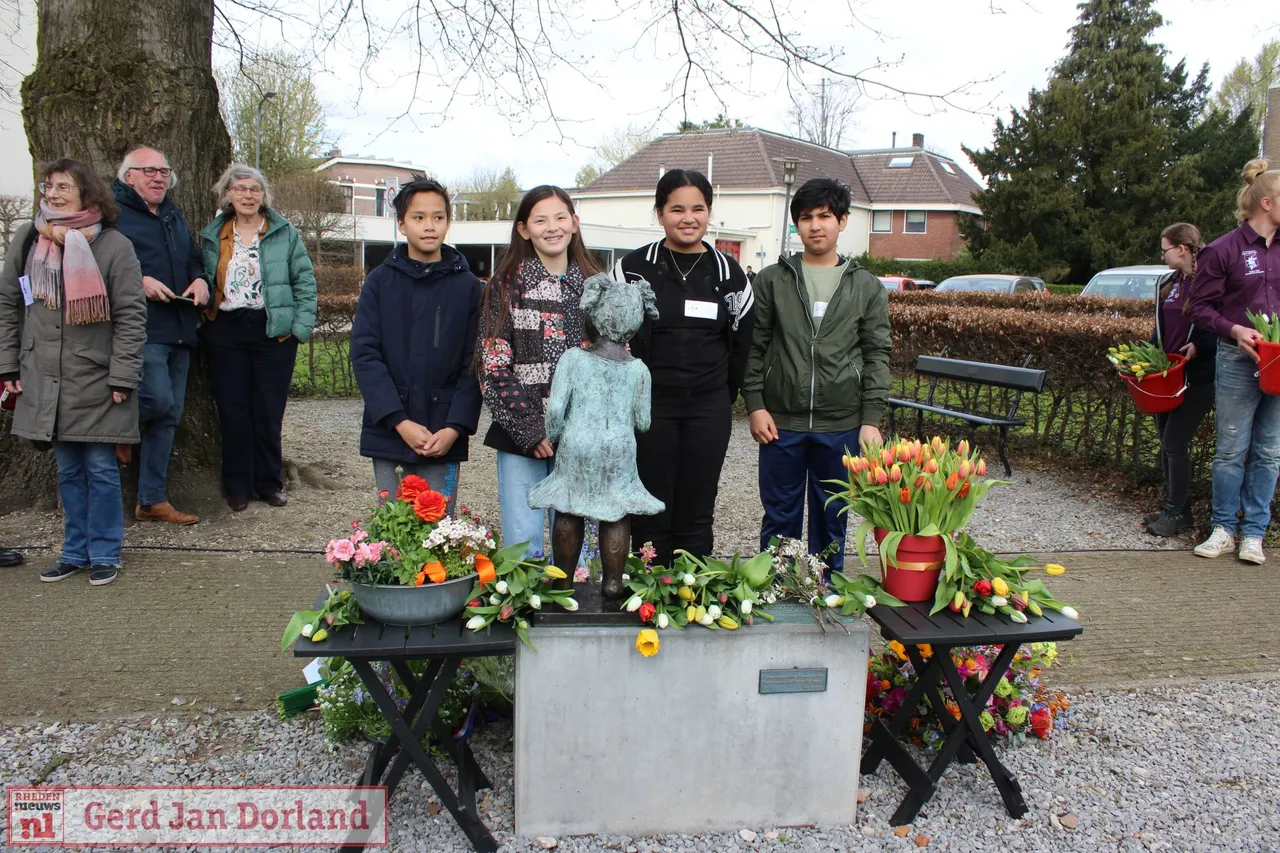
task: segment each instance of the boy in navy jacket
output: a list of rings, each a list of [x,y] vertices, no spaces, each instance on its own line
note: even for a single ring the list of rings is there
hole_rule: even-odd
[[[391,255],[367,277],[359,298],[351,336],[351,364],[365,404],[359,453],[372,459],[379,497],[394,496],[398,486],[397,467],[421,477],[450,500],[451,513],[455,510],[459,463],[467,459],[468,437],[476,431],[482,399],[472,362],[482,286],[459,251],[443,244],[450,224],[451,207],[447,189],[434,179],[418,178],[403,186],[394,200],[399,230],[407,242],[396,246]]]

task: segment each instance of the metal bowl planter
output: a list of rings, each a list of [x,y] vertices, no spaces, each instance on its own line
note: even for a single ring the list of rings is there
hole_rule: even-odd
[[[426,583],[420,586],[351,584],[353,595],[366,615],[385,624],[399,626],[419,626],[437,624],[458,616],[465,609],[477,577],[474,572],[465,576],[440,583]]]

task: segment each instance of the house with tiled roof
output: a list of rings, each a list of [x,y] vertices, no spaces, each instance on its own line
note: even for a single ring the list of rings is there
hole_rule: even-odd
[[[916,135],[910,148],[844,152],[758,128],[735,128],[669,134],[658,138],[624,162],[572,193],[583,223],[651,228],[657,225],[652,193],[660,176],[671,168],[697,169],[708,176],[715,192],[708,241],[746,265],[759,269],[775,260],[781,251],[799,251],[799,240],[791,233],[784,163],[795,163],[794,189],[813,177],[833,177],[850,186],[854,200],[849,223],[838,244],[842,253],[904,258],[952,258],[963,244],[958,227],[958,216],[980,213],[971,196],[981,187],[949,158],[924,149],[922,136]]]

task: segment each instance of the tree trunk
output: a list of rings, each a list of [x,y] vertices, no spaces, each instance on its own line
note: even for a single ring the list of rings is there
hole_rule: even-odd
[[[144,143],[164,152],[180,180],[171,195],[182,208],[194,232],[214,214],[213,183],[230,161],[230,140],[218,107],[218,92],[211,66],[214,4],[206,0],[43,0],[38,4],[36,69],[22,84],[23,117],[33,159],[39,164],[65,155],[86,161],[109,181],[126,151]],[[171,485],[176,497],[216,494],[218,478],[206,474],[219,458],[217,419],[204,359],[193,360],[184,416],[175,445],[177,456],[171,465]],[[0,417],[0,441],[0,511],[26,506],[51,506],[56,500],[53,454],[39,453],[8,435],[9,416]],[[132,494],[137,470],[124,477]]]

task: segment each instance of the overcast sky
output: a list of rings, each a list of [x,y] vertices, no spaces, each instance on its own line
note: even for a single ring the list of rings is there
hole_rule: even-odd
[[[412,59],[406,39],[381,51],[364,83],[341,42],[325,56],[315,75],[328,114],[329,136],[345,153],[414,162],[449,180],[482,168],[513,166],[523,186],[546,182],[570,185],[597,139],[619,126],[638,122],[661,132],[673,130],[683,116],[679,104],[672,104],[671,81],[679,66],[671,36],[637,39],[638,18],[618,15],[615,0],[580,0],[571,27],[584,38],[566,39],[558,48],[582,59],[577,70],[550,70],[549,83],[560,124],[526,117],[463,92],[440,118],[448,91],[423,81],[409,118],[399,117],[410,101]],[[849,1],[790,5],[805,15],[791,22],[801,42],[842,48],[841,69],[859,70],[882,61],[898,63],[868,74],[902,89],[939,93],[978,80],[969,92],[955,96],[956,107],[941,108],[922,98],[902,99],[885,90],[869,89],[844,148],[888,147],[894,130],[900,145],[908,144],[912,133],[924,133],[928,147],[953,156],[973,172],[960,146],[982,147],[990,142],[995,116],[1025,103],[1029,89],[1043,86],[1052,65],[1062,56],[1078,11],[1072,0],[915,0],[911,3]],[[1259,16],[1245,0],[1163,0],[1156,5],[1167,23],[1157,34],[1174,60],[1185,57],[1193,70],[1208,61],[1215,84],[1241,57],[1255,55],[1263,42],[1277,36],[1280,12]],[[695,122],[723,111],[749,125],[786,132],[788,102],[778,67],[722,49],[716,67],[738,85],[716,87],[723,104],[702,84],[688,110]],[[0,190],[12,192],[30,183],[20,119],[13,106],[0,105]],[[20,73],[33,65],[30,12],[15,35],[12,26],[0,26],[0,72]],[[255,44],[305,43],[307,33],[293,23],[241,29],[241,36]],[[405,4],[388,1],[388,15]]]

